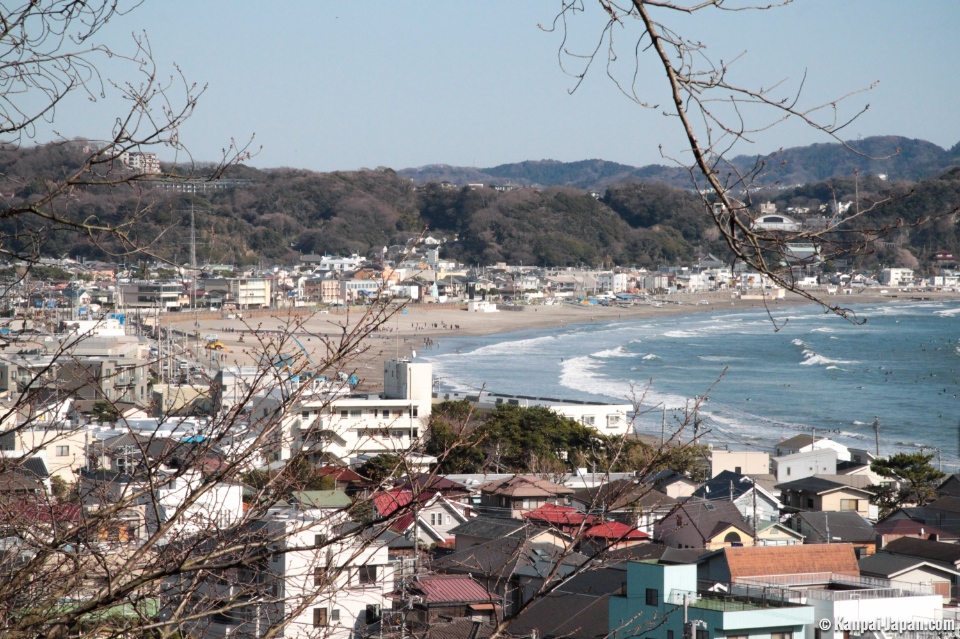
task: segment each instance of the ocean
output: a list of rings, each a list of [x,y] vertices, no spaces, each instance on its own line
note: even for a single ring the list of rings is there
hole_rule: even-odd
[[[813,305],[772,310],[779,332],[764,310],[731,312],[715,311],[648,319],[594,322],[481,337],[447,338],[421,356],[432,363],[441,388],[611,402],[641,402],[636,430],[659,435],[665,407],[668,428],[679,423],[698,397],[704,397],[698,415],[706,440],[735,450],[770,449],[778,440],[814,431],[850,446],[875,451],[874,419],[879,421],[880,454],[939,448],[945,470],[955,470],[960,462],[960,302],[901,302],[852,307],[866,323],[857,325]]]

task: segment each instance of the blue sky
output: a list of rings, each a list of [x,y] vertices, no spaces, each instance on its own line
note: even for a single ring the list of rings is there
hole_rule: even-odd
[[[253,135],[260,152],[250,164],[260,167],[289,166],[323,171],[382,166],[401,168],[437,163],[483,167],[522,160],[599,158],[635,165],[661,162],[659,147],[680,158],[684,144],[675,119],[663,117],[661,109],[643,109],[622,96],[599,64],[572,95],[573,80],[557,64],[561,36],[538,28],[551,22],[561,3],[528,1],[432,2],[289,1],[285,2],[147,0],[142,6],[113,20],[99,39],[120,51],[128,48],[132,32],[147,32],[158,67],[169,74],[177,63],[189,80],[209,86],[193,117],[179,134],[198,160],[215,160],[231,138],[244,141]],[[871,108],[847,130],[847,137],[893,134],[922,138],[948,148],[960,141],[960,119],[955,103],[960,91],[960,2],[945,0],[909,3],[880,0],[800,0],[788,6],[767,11],[665,16],[671,28],[704,42],[714,56],[725,59],[746,51],[735,70],[738,83],[765,87],[785,78],[792,87],[806,71],[806,104],[833,99],[879,80],[878,87],[847,102],[850,114],[868,102]],[[71,100],[59,109],[54,124],[38,133],[38,140],[50,139],[53,131],[65,136],[105,137],[120,107],[112,91],[104,101]],[[830,140],[799,125],[787,123],[757,136],[754,144],[735,149],[744,153],[767,153],[780,148]],[[587,1],[588,11],[571,22],[568,46],[576,52],[588,52],[603,26],[603,16]],[[662,72],[644,55],[638,79],[641,95],[652,103],[667,104]],[[116,82],[136,78],[123,64],[104,63],[104,73]],[[622,62],[632,53],[630,32],[616,36]]]

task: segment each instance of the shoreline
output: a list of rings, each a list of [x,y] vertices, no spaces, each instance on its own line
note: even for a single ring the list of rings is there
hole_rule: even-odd
[[[767,308],[772,316],[782,309],[816,303],[795,294],[780,300],[742,300],[725,293],[671,295],[661,308],[646,304],[626,307],[600,306],[578,306],[571,304],[522,306],[520,310],[500,310],[491,313],[469,312],[458,307],[443,305],[413,304],[388,310],[393,314],[364,339],[360,352],[354,352],[338,371],[356,375],[360,380],[359,391],[372,393],[381,390],[383,362],[398,357],[408,357],[447,338],[499,335],[522,331],[619,320],[637,320],[708,313],[714,314]],[[290,325],[297,326],[294,335],[317,363],[329,360],[330,346],[361,323],[370,321],[362,307],[355,310],[302,314],[298,315],[279,309],[267,316],[242,319],[202,319],[196,322],[188,316],[179,322],[171,322],[170,327],[188,334],[215,335],[231,350],[218,356],[220,364],[256,366],[263,346],[269,344],[270,334],[261,332],[258,343],[253,331],[285,332]],[[875,294],[825,296],[825,301],[844,307],[868,303],[888,304],[915,301],[947,301],[960,299],[960,293],[932,293],[902,294],[896,296]],[[300,348],[289,338],[283,352],[296,355]],[[209,351],[203,351],[201,356],[211,360]],[[708,300],[708,305],[698,305],[699,300]],[[776,328],[771,321],[771,332]]]

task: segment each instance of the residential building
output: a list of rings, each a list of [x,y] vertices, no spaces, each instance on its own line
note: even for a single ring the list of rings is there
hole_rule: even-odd
[[[787,512],[812,511],[828,511],[832,512],[849,511],[855,512],[865,517],[876,519],[876,507],[871,508],[870,500],[874,495],[869,491],[818,476],[814,476],[779,484],[775,487],[781,491],[781,501]]]
[[[782,440],[775,445],[775,457],[781,457],[798,453],[818,449],[832,449],[836,451],[838,461],[851,461],[851,452],[849,448],[832,440],[822,437],[814,437],[810,435],[802,434],[788,439]]]
[[[495,480],[482,485],[478,489],[481,495],[479,511],[496,513],[503,517],[520,518],[523,514],[537,509],[546,504],[556,504],[565,505],[573,494],[574,490],[535,476],[516,475],[506,480]]]
[[[184,288],[182,283],[175,281],[164,282],[144,281],[120,284],[119,304],[120,308],[141,309],[150,309],[162,312],[180,310],[183,302]]]
[[[609,597],[609,624],[607,637],[622,639],[637,637],[655,639],[693,637],[708,639],[727,637],[768,637],[772,639],[793,639],[801,636],[816,620],[814,607],[802,604],[800,597],[774,589],[730,585],[723,589],[708,590],[698,587],[697,565],[666,565],[658,562],[630,561],[627,566],[624,594]],[[689,619],[696,631],[688,634],[685,625]]]
[[[816,475],[837,474],[837,451],[831,448],[818,448],[772,458],[771,463],[771,469],[778,482],[787,482]]]
[[[794,514],[786,523],[790,528],[803,536],[805,544],[835,544],[840,543],[852,545],[858,558],[874,553],[876,548],[876,532],[872,524],[858,513],[853,511],[831,512],[819,512],[809,511]]]
[[[726,470],[702,485],[693,493],[693,497],[710,501],[725,501],[733,503],[740,511],[746,521],[752,526],[762,521],[777,521],[779,516],[782,505],[777,497],[770,493],[750,477]]]
[[[607,482],[595,487],[580,489],[571,497],[571,503],[588,512],[602,511],[607,518],[620,522],[652,536],[655,523],[668,514],[677,505],[677,500],[636,479],[621,479]]]
[[[271,307],[272,298],[272,281],[267,278],[227,278],[229,298],[239,310],[248,309],[258,309]]]
[[[744,475],[765,474],[770,472],[770,457],[768,453],[756,451],[736,451],[713,449],[710,452],[710,476],[715,477],[725,470]]]
[[[914,273],[913,269],[905,268],[885,268],[880,272],[879,281],[881,285],[894,287],[912,285],[914,278]]]
[[[711,501],[695,498],[691,498],[681,502],[665,517],[654,525],[654,539],[668,546],[676,548],[702,548],[713,550],[730,546],[752,546],[754,542],[754,534],[752,528],[745,519],[736,505],[728,501]]]

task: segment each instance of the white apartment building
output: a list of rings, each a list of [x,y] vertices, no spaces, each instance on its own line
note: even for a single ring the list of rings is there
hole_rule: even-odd
[[[271,280],[266,278],[231,278],[227,279],[229,293],[238,309],[261,308],[267,308],[271,305],[272,295]]]
[[[879,279],[880,284],[886,286],[899,286],[912,285],[914,278],[914,273],[913,269],[905,268],[884,268],[881,273]]]
[[[625,292],[628,287],[628,279],[626,273],[614,272],[600,272],[597,276],[597,284],[599,289],[604,292],[621,293]]]
[[[383,395],[351,394],[347,388],[330,386],[316,392],[304,392],[293,411],[284,419],[266,450],[268,460],[287,460],[295,450],[307,450],[314,461],[356,464],[367,458],[381,454],[411,453],[419,444],[432,410],[432,365],[401,359],[384,362],[384,391]],[[283,400],[274,393],[254,400],[257,412],[270,415]]]
[[[389,561],[386,543],[366,534],[350,535],[350,523],[341,523],[343,518],[313,509],[273,508],[263,519],[252,524],[252,534],[258,542],[274,540],[269,559],[228,578],[206,582],[194,597],[200,609],[211,610],[222,606],[226,612],[196,618],[190,629],[192,636],[208,639],[255,639],[285,623],[276,636],[288,639],[358,639],[369,634],[379,621],[382,610],[391,603],[385,596],[394,590],[395,562]],[[239,599],[249,602],[244,605],[230,607]]]

